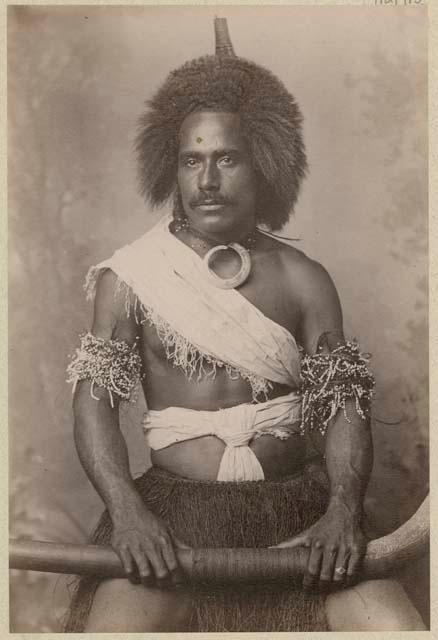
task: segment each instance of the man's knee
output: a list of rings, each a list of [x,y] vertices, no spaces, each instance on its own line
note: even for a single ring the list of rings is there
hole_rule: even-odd
[[[190,599],[187,593],[181,590],[175,591],[146,588],[141,585],[132,585],[128,580],[106,580],[97,589],[85,630],[87,632],[174,632],[187,630],[190,608]]]
[[[371,580],[363,582],[352,588],[337,592],[328,596],[326,603],[326,610],[330,629],[334,631],[409,631],[426,629],[422,619],[400,584],[393,580]]]

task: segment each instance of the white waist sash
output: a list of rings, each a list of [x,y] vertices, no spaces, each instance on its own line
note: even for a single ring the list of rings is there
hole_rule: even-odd
[[[178,407],[170,407],[160,411],[150,410],[145,413],[143,424],[147,442],[151,449],[158,450],[175,443],[208,435],[213,435],[221,439],[226,445],[216,480],[229,481],[264,480],[263,470],[257,458],[248,445],[254,436],[269,434],[284,439],[288,438],[293,432],[298,432],[301,421],[301,395],[295,390],[286,396],[279,397],[263,403],[253,404],[243,404],[216,411],[201,411]]]

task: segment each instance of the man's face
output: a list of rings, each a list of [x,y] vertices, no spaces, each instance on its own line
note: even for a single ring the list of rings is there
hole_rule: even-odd
[[[231,113],[200,112],[189,115],[181,126],[178,164],[178,183],[183,207],[192,227],[206,233],[223,234],[246,232],[252,229],[255,224],[256,185],[255,176],[246,142],[242,135],[239,116]]]

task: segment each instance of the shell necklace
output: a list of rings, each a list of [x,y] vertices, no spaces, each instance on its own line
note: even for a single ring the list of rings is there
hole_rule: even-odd
[[[239,287],[248,279],[251,269],[251,263],[250,250],[256,245],[256,230],[254,229],[241,243],[233,242],[226,244],[219,244],[209,249],[204,256],[202,262],[204,273],[207,279],[213,286],[223,289],[233,289]],[[241,261],[241,265],[239,270],[235,275],[228,278],[223,278],[217,275],[211,267],[212,260],[215,255],[221,251],[226,251],[230,249],[235,251],[238,255]],[[207,248],[212,241],[210,237],[191,227],[188,220],[184,219],[183,221],[173,221],[170,226],[170,230],[174,233],[183,230],[187,230],[195,239],[200,240],[203,248]],[[190,244],[192,248],[196,248],[194,244]]]

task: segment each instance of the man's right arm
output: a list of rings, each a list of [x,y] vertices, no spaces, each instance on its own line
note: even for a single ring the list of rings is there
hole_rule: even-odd
[[[113,394],[113,407],[107,390],[95,385],[91,390],[91,381],[81,380],[77,386],[73,402],[75,442],[80,460],[89,478],[106,505],[113,524],[112,544],[119,555],[130,580],[136,580],[136,566],[142,583],[150,584],[156,579],[158,585],[166,586],[170,575],[174,582],[179,581],[178,567],[171,537],[163,521],[147,509],[135,486],[130,473],[127,447],[119,425],[117,397]],[[96,293],[92,334],[98,338],[123,340],[132,346],[137,336],[137,327],[132,319],[127,318],[123,290],[116,295],[116,276],[109,269],[100,277]]]

